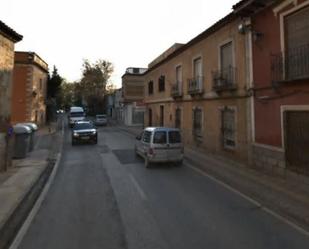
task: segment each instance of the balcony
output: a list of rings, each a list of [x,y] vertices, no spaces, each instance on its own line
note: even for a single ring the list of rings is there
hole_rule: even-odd
[[[203,93],[204,89],[203,90],[203,85],[204,77],[202,76],[198,76],[191,79],[188,79],[188,92],[190,95],[201,94]]]
[[[213,86],[213,90],[217,91],[217,92],[230,90],[234,90],[237,88],[236,81],[237,71],[235,67],[230,66],[230,67],[212,72]]]
[[[172,85],[171,90],[171,96],[175,98],[183,96],[182,95],[182,82],[176,82],[176,83]]]
[[[308,79],[309,77],[309,44],[291,49],[287,51],[278,54],[272,55],[271,66],[271,72],[272,82],[274,83],[287,82],[299,80]]]

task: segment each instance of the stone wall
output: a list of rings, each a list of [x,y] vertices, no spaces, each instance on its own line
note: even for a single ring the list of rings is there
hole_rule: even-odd
[[[11,85],[12,78],[12,74],[14,62],[14,43],[5,37],[0,34],[0,130],[2,133],[4,128],[4,124],[9,120],[10,114],[11,91],[12,83]]]
[[[281,175],[285,174],[285,170],[286,166],[285,161],[285,155],[284,151],[280,148],[273,147],[265,145],[256,144],[252,144],[252,153],[253,165],[258,168],[263,169],[263,170]]]
[[[8,128],[10,120],[10,110],[12,82],[12,74],[14,62],[14,43],[5,37],[0,34],[0,172],[6,168],[7,163],[5,158],[6,146],[5,138],[6,132]]]

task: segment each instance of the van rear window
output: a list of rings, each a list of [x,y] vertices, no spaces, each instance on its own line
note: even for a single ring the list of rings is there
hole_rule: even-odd
[[[165,144],[167,141],[166,136],[166,132],[164,131],[157,131],[157,133],[156,131],[154,135],[153,142],[155,144]]]
[[[169,143],[181,143],[181,136],[179,131],[169,131],[168,135],[169,137]]]

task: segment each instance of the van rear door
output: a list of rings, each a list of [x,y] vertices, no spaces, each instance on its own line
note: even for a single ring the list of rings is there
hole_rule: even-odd
[[[171,161],[178,161],[182,160],[183,156],[183,145],[181,137],[180,131],[176,130],[172,130],[168,131],[168,140],[169,148],[167,151],[168,160]]]
[[[153,140],[152,145],[153,143],[153,149],[155,161],[167,161],[168,157],[167,156],[168,145],[167,144],[167,132],[162,130],[157,130],[159,131],[155,131],[153,136]]]

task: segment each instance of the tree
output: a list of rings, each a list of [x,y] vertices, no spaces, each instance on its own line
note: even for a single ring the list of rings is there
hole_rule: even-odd
[[[48,77],[47,88],[47,98],[56,98],[57,96],[61,90],[61,85],[63,81],[63,79],[58,73],[58,71],[55,65],[53,68],[52,76],[50,78],[50,76]]]
[[[90,114],[93,114],[104,111],[104,96],[107,90],[106,87],[109,82],[112,73],[114,69],[112,63],[108,61],[104,60],[99,60],[94,63],[90,63],[88,60],[84,60],[83,65],[82,74],[82,78],[78,87],[78,91],[81,96],[82,100],[86,101]]]
[[[56,109],[60,107],[61,105],[61,97],[60,99],[61,86],[63,79],[58,73],[56,66],[54,66],[53,69],[52,76],[48,75],[47,86],[47,107],[46,105],[47,110],[46,115],[47,121],[51,121],[51,120],[55,119],[55,115]]]
[[[61,102],[61,106],[62,108],[67,110],[68,109],[72,106],[74,105],[75,89],[75,83],[69,83],[64,81],[61,86],[60,96]]]

